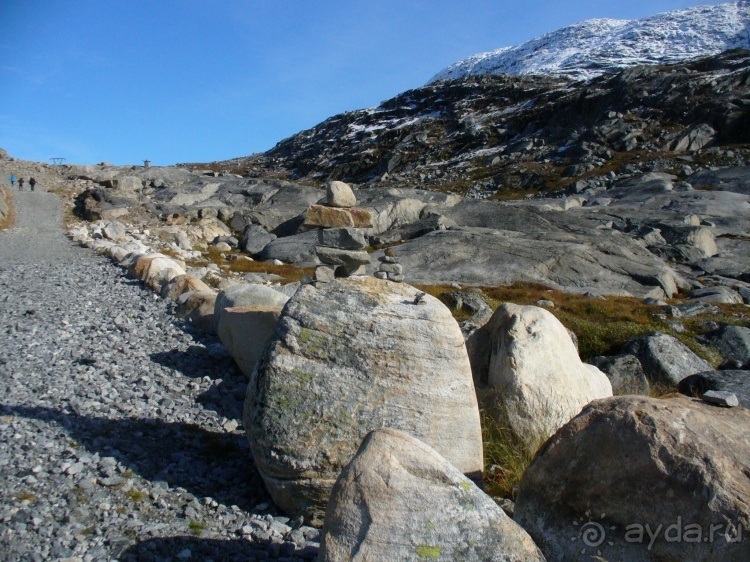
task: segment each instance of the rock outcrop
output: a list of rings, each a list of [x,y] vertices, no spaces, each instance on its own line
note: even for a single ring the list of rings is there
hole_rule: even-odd
[[[380,429],[367,435],[356,455],[341,473],[333,489],[326,513],[320,557],[321,562],[337,562],[379,560],[426,560],[455,561],[513,560],[519,562],[544,561],[543,556],[526,532],[509,518],[497,504],[432,448],[403,432],[391,429]]]
[[[365,276],[300,287],[288,303],[248,385],[244,422],[254,459],[275,503],[289,514],[301,515],[318,524],[332,487],[342,468],[350,461],[368,431],[384,427],[403,430],[429,444],[465,474],[477,479],[483,470],[481,434],[477,402],[472,383],[470,366],[460,329],[446,307],[437,299],[426,295],[420,304],[414,304],[417,289]]]
[[[725,409],[687,398],[658,399],[628,396],[595,401],[547,442],[523,475],[513,518],[528,531],[550,562],[561,562],[589,557],[634,562],[678,560],[687,562],[717,560],[746,560],[750,555],[750,545],[738,539],[750,526],[750,482],[746,473],[750,462],[750,412],[742,408]]]

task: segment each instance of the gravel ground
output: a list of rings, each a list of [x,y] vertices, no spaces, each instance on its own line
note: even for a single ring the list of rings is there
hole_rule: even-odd
[[[0,232],[0,545],[0,560],[212,560],[315,559],[320,532],[278,515],[266,493],[252,461],[240,422],[246,381],[213,339],[172,316],[172,304],[147,290],[108,261],[70,243],[62,232],[59,198],[45,192],[15,192],[17,222],[13,229]]]

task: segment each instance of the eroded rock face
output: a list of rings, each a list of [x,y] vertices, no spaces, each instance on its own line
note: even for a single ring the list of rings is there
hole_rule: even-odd
[[[515,508],[515,520],[526,529],[550,561],[566,561],[598,556],[605,560],[650,561],[678,560],[683,561],[750,560],[750,543],[735,540],[742,524],[744,537],[750,524],[750,481],[746,473],[750,462],[750,411],[741,408],[725,409],[684,397],[667,399],[627,396],[593,402],[546,443],[524,474]],[[708,540],[711,525],[718,526],[713,540]],[[645,531],[645,524],[657,535],[653,541]]]
[[[543,556],[526,532],[509,518],[497,504],[432,448],[403,432],[391,429],[381,429],[368,434],[355,457],[342,472],[333,490],[326,514],[320,558],[323,562],[382,560],[406,560],[479,561],[490,560],[543,561]]]
[[[276,504],[289,514],[302,514],[318,524],[329,493],[342,468],[350,461],[367,432],[389,426],[405,431],[428,443],[464,473],[479,477],[483,468],[481,435],[477,402],[472,383],[470,366],[460,329],[447,308],[428,294],[419,305],[414,303],[416,288],[367,277],[359,277],[322,284],[302,286],[290,299],[248,385],[244,421],[254,459]]]
[[[498,308],[486,327],[490,333],[491,349],[487,384],[496,391],[498,400],[515,432],[534,450],[560,427],[579,413],[584,406],[594,399],[612,396],[612,387],[606,375],[593,366],[582,363],[566,328],[547,310],[533,306],[523,306],[507,303]]]

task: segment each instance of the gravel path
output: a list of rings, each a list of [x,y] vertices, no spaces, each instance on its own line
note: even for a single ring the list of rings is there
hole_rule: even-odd
[[[0,560],[211,560],[314,559],[317,554],[319,531],[277,515],[265,492],[250,457],[240,422],[246,381],[228,358],[217,352],[216,341],[171,316],[172,305],[128,278],[107,260],[72,245],[62,233],[60,204],[56,195],[40,192],[15,193],[17,225],[0,235]]]

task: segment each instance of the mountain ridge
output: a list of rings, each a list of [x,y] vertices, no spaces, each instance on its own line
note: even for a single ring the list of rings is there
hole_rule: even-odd
[[[693,58],[712,55],[731,49],[750,48],[750,1],[741,0],[712,6],[701,6],[668,12],[637,20],[591,19],[548,33],[521,44],[474,55],[450,65],[433,76],[426,84],[442,80],[482,74],[546,74],[586,80],[613,70],[646,64],[669,64]]]

